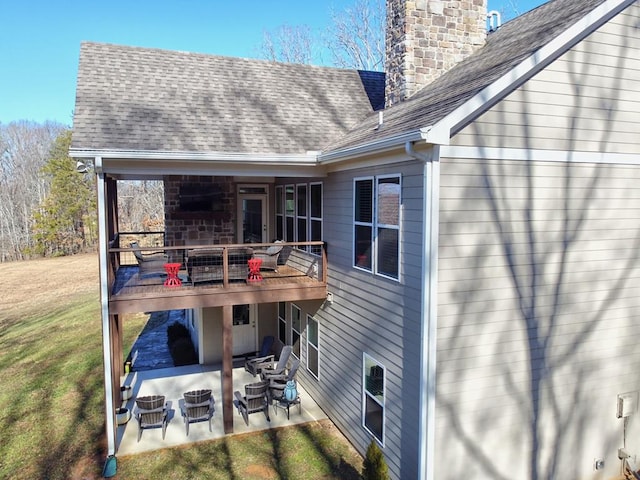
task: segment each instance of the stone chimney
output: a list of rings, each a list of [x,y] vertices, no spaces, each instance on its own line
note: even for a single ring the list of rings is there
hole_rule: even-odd
[[[487,0],[387,0],[386,39],[386,71],[385,106],[390,106],[408,98],[462,60],[484,45],[486,33]]]

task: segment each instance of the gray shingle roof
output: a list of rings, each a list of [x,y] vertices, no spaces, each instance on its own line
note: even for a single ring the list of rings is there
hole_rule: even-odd
[[[384,111],[384,127],[375,131],[379,116],[373,112],[382,102],[383,73],[277,63],[266,61],[90,43],[81,46],[72,149],[92,149],[283,154],[322,150],[326,153],[378,141],[435,124],[545,45],[606,0],[552,0],[547,3],[505,24],[489,36],[484,47],[409,99]]]
[[[495,32],[488,35],[486,43],[480,50],[405,101],[384,110],[384,127],[375,131],[379,116],[375,113],[346,135],[326,145],[324,151],[338,150],[380,140],[435,124],[475,95],[553,39],[606,0],[553,0],[504,24]]]
[[[82,149],[223,152],[285,154],[319,150],[323,145],[345,133],[373,111],[358,71],[180,52],[92,43],[83,43],[81,47],[74,117],[72,149]]]

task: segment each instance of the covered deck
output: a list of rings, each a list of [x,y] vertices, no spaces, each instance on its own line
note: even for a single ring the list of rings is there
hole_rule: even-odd
[[[108,250],[110,271],[109,313],[116,314],[150,311],[283,301],[295,301],[326,298],[327,257],[323,242],[214,245],[203,245],[186,247],[141,247],[140,251],[145,257],[154,256],[165,259],[157,262],[155,268],[142,268],[137,262],[132,249],[115,247]],[[283,249],[276,268],[259,268],[257,275],[251,271],[248,262],[257,256],[253,252],[263,251],[276,246]],[[165,265],[174,265],[178,281],[168,285]]]
[[[152,428],[144,429],[140,441],[137,441],[138,429],[134,416],[124,425],[117,427],[116,441],[117,455],[127,455],[221,438],[226,435],[222,416],[222,366],[189,365],[188,366],[133,372],[123,378],[122,385],[131,385],[133,396],[124,406],[135,413],[135,398],[139,396],[152,395],[164,395],[168,404],[168,424],[164,441],[161,428]],[[269,410],[270,421],[261,413],[249,414],[249,427],[234,408],[233,421],[233,435],[304,423],[326,419],[326,416],[298,382],[298,389],[301,400],[300,410],[296,405],[291,407],[289,420],[285,409],[271,406]],[[215,402],[211,433],[207,421],[191,423],[188,436],[181,416],[179,403],[185,392],[196,389],[211,389]],[[244,385],[261,380],[244,371],[242,362],[234,362],[233,374],[233,389],[244,393]]]

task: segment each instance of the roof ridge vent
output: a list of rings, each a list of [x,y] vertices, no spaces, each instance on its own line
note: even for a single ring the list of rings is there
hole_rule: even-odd
[[[500,12],[496,10],[491,11],[487,13],[488,26],[488,30],[489,32],[493,32],[497,30],[501,25],[501,16]]]

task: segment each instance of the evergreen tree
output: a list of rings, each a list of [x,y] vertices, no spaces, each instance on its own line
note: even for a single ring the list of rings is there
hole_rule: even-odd
[[[363,469],[362,476],[364,480],[389,480],[388,467],[385,461],[383,454],[376,441],[372,440],[367,450],[363,465]]]
[[[35,253],[47,256],[71,255],[85,250],[96,245],[97,220],[95,216],[96,208],[95,181],[94,176],[89,173],[84,174],[76,172],[75,161],[67,155],[71,141],[71,130],[66,130],[57,137],[51,150],[48,161],[42,169],[42,173],[50,178],[50,190],[34,215],[34,225]]]

